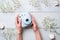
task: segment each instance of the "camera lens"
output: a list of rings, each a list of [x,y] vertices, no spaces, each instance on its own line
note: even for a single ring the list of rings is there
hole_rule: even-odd
[[[26,22],[30,21],[28,20],[30,19],[26,19]]]

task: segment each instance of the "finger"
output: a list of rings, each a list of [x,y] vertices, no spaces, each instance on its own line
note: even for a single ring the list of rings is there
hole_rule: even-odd
[[[30,15],[32,19],[32,23],[36,22],[35,21],[35,19],[30,13]]]
[[[31,13],[30,15],[33,21],[35,21],[35,19]]]
[[[16,22],[17,25],[19,23],[18,18],[19,15],[17,15],[16,18],[15,22]]]
[[[33,21],[35,21],[33,16],[32,15],[31,13],[30,15],[32,19],[31,27],[32,26],[33,26],[35,22]]]
[[[22,28],[22,19],[19,20],[19,24]]]

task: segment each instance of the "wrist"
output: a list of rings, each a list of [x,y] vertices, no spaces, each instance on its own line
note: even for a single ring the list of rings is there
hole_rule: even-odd
[[[38,30],[39,29],[35,29],[34,32],[37,32]]]
[[[36,26],[34,26],[33,30],[35,33],[38,29],[38,27]]]
[[[40,30],[37,28],[33,31],[36,32]]]
[[[22,34],[22,31],[18,30],[16,30],[17,35],[18,34]]]

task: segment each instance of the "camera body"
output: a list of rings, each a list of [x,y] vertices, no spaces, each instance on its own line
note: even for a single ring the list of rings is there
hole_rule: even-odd
[[[18,16],[19,20],[22,19],[22,27],[24,28],[30,25],[32,21],[31,18],[30,14],[28,13],[20,13],[19,18]]]

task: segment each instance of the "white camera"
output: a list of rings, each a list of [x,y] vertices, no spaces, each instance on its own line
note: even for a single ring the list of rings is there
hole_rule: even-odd
[[[31,18],[30,14],[28,13],[20,13],[19,17],[18,17],[20,21],[20,17],[22,20],[22,27],[24,28],[30,25],[32,21]]]

